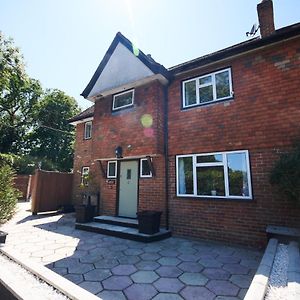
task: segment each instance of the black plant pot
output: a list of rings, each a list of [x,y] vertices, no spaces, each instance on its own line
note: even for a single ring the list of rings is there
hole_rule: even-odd
[[[160,220],[162,212],[158,211],[142,211],[137,213],[138,221],[138,228],[140,233],[149,234],[154,234],[158,232],[159,232],[160,224]]]
[[[1,231],[0,232],[0,244],[3,243],[4,244],[6,240],[6,235],[7,237],[8,233]]]
[[[93,219],[95,215],[95,206],[87,205],[81,205],[76,207],[76,222],[81,223],[91,222]]]

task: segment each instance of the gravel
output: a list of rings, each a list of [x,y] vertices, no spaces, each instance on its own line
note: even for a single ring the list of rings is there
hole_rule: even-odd
[[[12,287],[16,287],[21,290],[26,294],[26,299],[35,300],[44,300],[48,299],[55,300],[68,300],[70,299],[55,289],[26,270],[18,264],[14,262],[4,255],[0,254],[0,273],[5,276],[5,279],[10,283]]]
[[[269,285],[265,300],[288,300],[287,273],[289,260],[288,255],[288,246],[283,244],[278,245],[269,281]]]

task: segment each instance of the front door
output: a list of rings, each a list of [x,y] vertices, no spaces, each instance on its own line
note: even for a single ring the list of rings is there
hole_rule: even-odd
[[[120,172],[119,195],[119,213],[118,211],[119,216],[125,217],[136,218],[137,208],[138,186],[138,161],[120,161]]]

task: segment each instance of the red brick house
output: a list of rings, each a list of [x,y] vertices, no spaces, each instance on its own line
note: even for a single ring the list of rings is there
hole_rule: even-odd
[[[167,69],[137,48],[121,34],[117,34],[91,80],[81,95],[94,102],[93,106],[70,120],[76,127],[76,139],[74,165],[74,203],[80,202],[80,186],[86,173],[92,173],[101,195],[101,208],[98,214],[134,218],[137,211],[148,209],[163,211],[162,222],[176,234],[256,245],[266,243],[266,225],[300,226],[299,210],[294,204],[279,196],[269,182],[269,174],[280,153],[288,150],[300,134],[300,23],[276,30],[274,26],[272,0],[266,0],[258,5],[261,37],[256,37],[222,50]]]

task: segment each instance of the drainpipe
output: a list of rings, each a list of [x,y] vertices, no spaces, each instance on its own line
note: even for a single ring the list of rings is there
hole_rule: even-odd
[[[169,190],[168,192],[169,184],[169,177],[168,170],[169,172],[168,153],[168,90],[169,84],[163,87],[164,101],[164,146],[165,166],[165,209],[166,227],[167,231],[169,228]]]

